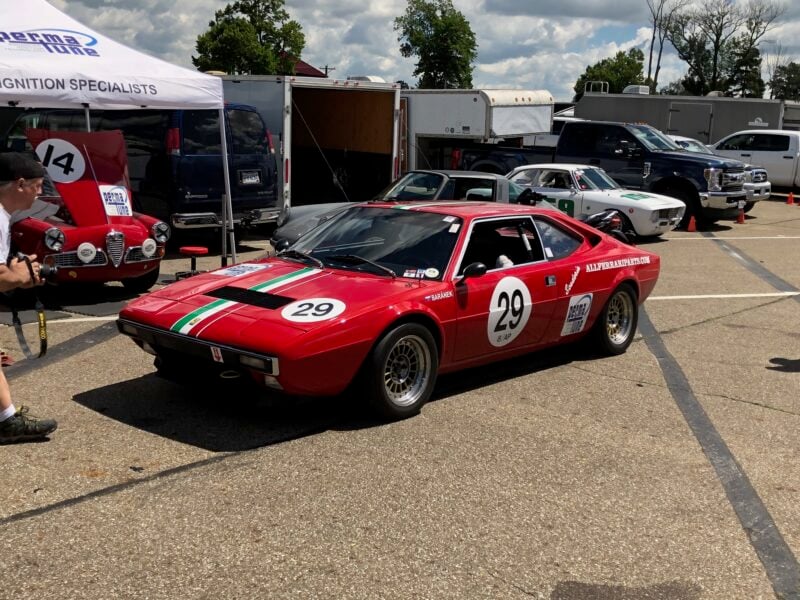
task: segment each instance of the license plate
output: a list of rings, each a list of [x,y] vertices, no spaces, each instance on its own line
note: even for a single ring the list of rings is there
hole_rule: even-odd
[[[239,171],[239,180],[240,184],[245,185],[251,185],[260,184],[261,180],[260,171],[254,170],[256,171]]]

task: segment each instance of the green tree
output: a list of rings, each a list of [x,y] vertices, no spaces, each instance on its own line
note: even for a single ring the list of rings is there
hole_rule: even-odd
[[[728,83],[728,92],[731,96],[755,98],[763,98],[766,87],[761,75],[761,55],[759,49],[749,44],[746,38],[738,37],[729,44],[728,50],[724,58],[723,72]]]
[[[704,95],[711,91],[719,91],[727,95],[737,93],[756,93],[759,86],[753,75],[756,68],[760,70],[761,60],[760,53],[753,51],[763,37],[773,26],[786,9],[769,0],[750,0],[746,5],[729,0],[703,0],[702,4],[675,16],[667,33],[667,38],[675,49],[680,59],[688,64],[688,72],[682,81],[684,89],[695,95]],[[761,88],[763,95],[763,81]]]
[[[305,40],[301,25],[290,18],[284,7],[284,0],[238,0],[215,13],[215,20],[210,22],[208,31],[198,36],[196,44],[198,55],[192,57],[193,64],[200,70],[220,70],[236,74],[293,74],[295,62],[299,59],[305,44]]]
[[[639,48],[632,48],[627,52],[619,51],[614,57],[604,59],[593,65],[587,66],[586,70],[578,79],[574,87],[575,95],[574,99],[576,102],[582,97],[586,82],[601,81],[609,83],[608,93],[621,93],[626,86],[646,83],[643,74],[644,53]]]
[[[399,32],[400,52],[403,57],[419,57],[413,75],[418,76],[417,88],[426,89],[472,88],[473,62],[477,55],[477,45],[474,33],[465,17],[453,7],[452,0],[409,0],[405,14],[394,21],[394,30]]]
[[[784,65],[780,65],[775,68],[774,74],[769,83],[774,98],[788,100],[792,100],[796,101],[800,100],[800,64],[793,62]]]

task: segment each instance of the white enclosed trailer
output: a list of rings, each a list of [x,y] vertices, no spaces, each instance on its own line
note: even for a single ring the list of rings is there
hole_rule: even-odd
[[[276,142],[282,165],[280,180],[283,206],[329,202],[370,200],[399,175],[398,136],[400,89],[397,84],[309,77],[257,76],[223,76],[224,100],[256,106]]]
[[[450,90],[401,90],[401,172],[417,168],[449,168],[451,151],[467,145],[486,144],[521,145],[525,137],[541,134],[549,134],[552,124],[554,100],[551,94],[544,90],[489,89],[481,90],[454,89]]]

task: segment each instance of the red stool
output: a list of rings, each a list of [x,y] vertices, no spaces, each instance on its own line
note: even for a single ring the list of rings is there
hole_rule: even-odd
[[[208,248],[200,246],[183,246],[179,248],[179,252],[182,256],[186,256],[190,257],[190,271],[184,271],[176,272],[175,277],[176,281],[180,279],[192,276],[198,274],[196,267],[196,258],[199,256],[204,256],[208,254]]]

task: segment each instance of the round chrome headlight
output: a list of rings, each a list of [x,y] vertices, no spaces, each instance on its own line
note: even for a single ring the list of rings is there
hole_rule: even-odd
[[[166,243],[169,239],[171,234],[171,230],[169,225],[165,222],[159,221],[152,226],[151,231],[153,238],[159,243]]]
[[[63,231],[56,227],[50,227],[44,234],[44,244],[49,249],[57,252],[61,250],[65,242],[65,235]]]
[[[97,253],[96,247],[92,244],[88,242],[83,242],[78,246],[77,251],[77,255],[80,261],[85,264],[90,264],[94,259]]]
[[[152,257],[155,253],[157,248],[157,244],[155,240],[151,238],[147,238],[141,245],[142,254],[147,258]]]

